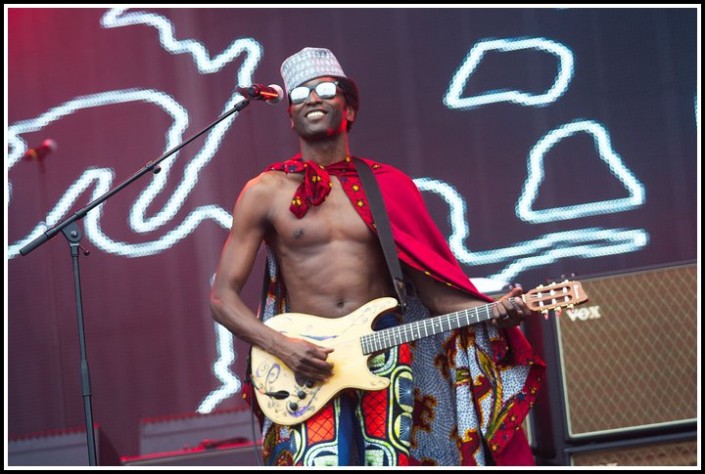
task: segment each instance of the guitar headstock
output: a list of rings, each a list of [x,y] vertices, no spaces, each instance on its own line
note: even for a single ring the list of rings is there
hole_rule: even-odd
[[[537,311],[546,314],[551,310],[561,311],[564,308],[571,308],[574,306],[588,301],[588,296],[583,289],[580,282],[566,280],[559,283],[553,283],[546,285],[540,285],[521,296],[529,308],[533,311]]]

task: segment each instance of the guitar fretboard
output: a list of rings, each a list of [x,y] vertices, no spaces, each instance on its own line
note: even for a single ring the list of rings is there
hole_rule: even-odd
[[[435,335],[442,332],[472,325],[488,320],[493,317],[492,308],[495,303],[472,308],[448,314],[425,319],[420,321],[404,324],[373,332],[360,338],[364,354],[369,354],[396,346],[408,342]]]

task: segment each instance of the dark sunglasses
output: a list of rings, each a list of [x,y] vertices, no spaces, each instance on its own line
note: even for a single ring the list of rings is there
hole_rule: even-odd
[[[289,94],[290,100],[292,104],[299,104],[305,101],[309,96],[311,91],[315,90],[316,94],[322,99],[330,99],[336,96],[338,83],[337,81],[327,81],[319,83],[313,87],[299,86],[291,90]]]

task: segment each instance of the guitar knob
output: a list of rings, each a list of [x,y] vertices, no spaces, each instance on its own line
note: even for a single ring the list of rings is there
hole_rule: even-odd
[[[288,403],[288,407],[290,412],[294,412],[298,409],[298,405],[296,402],[292,401]]]
[[[313,387],[315,383],[314,381],[308,380],[307,382],[306,380],[305,386],[310,389],[313,388]]]
[[[300,389],[297,393],[298,398],[303,400],[306,396],[307,395],[305,391],[301,390]]]

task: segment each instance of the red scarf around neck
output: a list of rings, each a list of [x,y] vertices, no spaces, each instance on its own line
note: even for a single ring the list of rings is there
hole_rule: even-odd
[[[291,201],[290,210],[297,218],[302,218],[312,206],[317,206],[324,202],[331,190],[333,185],[330,176],[337,176],[346,194],[361,217],[371,230],[375,231],[372,217],[368,202],[352,159],[349,155],[344,159],[329,165],[320,165],[314,161],[304,161],[300,153],[286,161],[270,165],[265,171],[282,171],[288,173],[304,173],[304,179],[297,189]],[[372,169],[379,164],[374,164]]]

